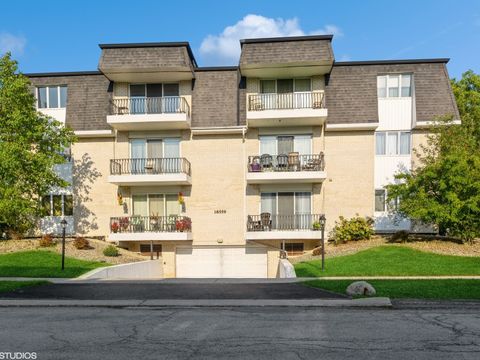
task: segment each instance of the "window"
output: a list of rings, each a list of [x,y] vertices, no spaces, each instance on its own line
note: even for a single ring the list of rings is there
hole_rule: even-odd
[[[178,201],[178,194],[138,194],[132,196],[132,203],[133,207],[132,212],[133,215],[144,216],[162,216],[179,215],[181,212],[181,207]]]
[[[312,135],[281,135],[279,136],[259,136],[260,144],[260,155],[264,154],[268,154],[273,156],[283,154],[287,155],[291,152],[297,152],[301,155],[307,155],[311,154],[312,150],[311,151]]]
[[[308,92],[312,91],[311,80],[310,78],[301,78],[297,79],[284,79],[260,80],[260,92],[265,94],[276,93],[283,93],[304,92]]]
[[[377,132],[376,134],[375,141],[376,155],[410,155],[411,151],[411,132]]]
[[[386,199],[386,194],[385,189],[378,189],[376,190],[375,191],[375,212],[385,212],[386,204],[385,205]]]
[[[286,243],[285,246],[285,250],[286,250],[288,255],[291,256],[302,255],[304,252],[304,244],[302,243]]]
[[[385,155],[386,151],[386,133],[382,132],[377,132],[376,135],[376,155]]]
[[[45,87],[37,87],[37,104],[38,108],[65,108],[67,101],[67,86],[49,86]]]
[[[141,255],[146,256],[150,256],[151,252],[151,248],[150,244],[140,244],[140,251]],[[156,256],[157,259],[161,256],[162,252],[162,245],[160,244],[153,244],[153,252]]]
[[[397,75],[382,75],[377,77],[377,92],[378,98],[384,98],[411,97],[411,85],[412,75],[408,74],[399,74]]]
[[[43,197],[41,202],[42,206],[42,216],[73,216],[73,195],[65,195],[51,194]]]

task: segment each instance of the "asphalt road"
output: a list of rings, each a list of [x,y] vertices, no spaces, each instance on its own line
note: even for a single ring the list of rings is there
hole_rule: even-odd
[[[158,299],[177,299],[181,300],[198,299],[327,299],[346,298],[346,296],[318,289],[312,288],[296,283],[163,283],[152,283],[146,284],[131,282],[116,283],[52,284],[22,289],[6,294],[1,294],[0,298],[47,299],[104,300]]]
[[[476,307],[466,308],[415,309],[417,308],[369,310],[362,309],[270,307],[246,308],[177,308],[173,309],[117,308],[0,308],[0,352],[36,352],[38,360],[45,359],[185,359],[189,358],[218,359],[397,359],[480,359],[480,313]]]

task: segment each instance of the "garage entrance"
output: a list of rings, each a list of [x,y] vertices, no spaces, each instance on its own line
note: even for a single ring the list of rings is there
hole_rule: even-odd
[[[176,248],[176,278],[267,278],[267,253],[265,248],[261,247],[240,247],[231,247],[227,246],[219,247],[184,246]]]

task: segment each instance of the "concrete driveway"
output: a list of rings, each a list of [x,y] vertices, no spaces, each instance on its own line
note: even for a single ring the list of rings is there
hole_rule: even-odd
[[[137,299],[144,300],[159,299],[192,300],[201,299],[205,300],[214,299],[281,299],[285,300],[292,299],[343,299],[347,296],[318,289],[310,288],[297,283],[259,282],[246,283],[208,282],[146,282],[124,281],[120,282],[71,283],[52,284],[22,289],[9,293],[0,295],[3,299],[41,299],[86,300],[128,300]]]

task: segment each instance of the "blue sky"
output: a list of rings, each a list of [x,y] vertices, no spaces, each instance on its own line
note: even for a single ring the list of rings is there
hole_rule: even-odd
[[[480,1],[474,0],[438,1],[325,1],[321,0],[307,1],[298,0],[292,1],[140,1],[100,1],[24,1],[19,0],[2,3],[0,27],[0,54],[11,49],[23,72],[75,71],[96,69],[100,52],[98,43],[174,41],[189,41],[200,66],[237,64],[239,48],[238,38],[330,33],[335,34],[333,44],[336,60],[408,59],[415,58],[450,57],[449,72],[452,77],[458,77],[468,68],[480,73]]]

